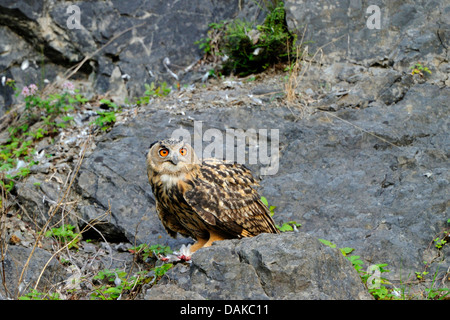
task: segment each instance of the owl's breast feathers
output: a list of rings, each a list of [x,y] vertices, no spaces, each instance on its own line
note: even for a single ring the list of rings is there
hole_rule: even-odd
[[[238,164],[225,163],[213,159],[206,160],[189,172],[178,176],[162,178],[159,179],[160,188],[154,187],[154,192],[163,212],[164,219],[168,219],[169,211],[177,216],[176,220],[182,225],[175,229],[168,226],[172,230],[185,235],[186,233],[196,238],[209,230],[195,230],[204,228],[222,233],[227,238],[251,237],[261,233],[279,233],[267,207],[261,202],[260,197],[254,188],[258,183],[247,168]],[[173,226],[175,219],[171,216]],[[184,229],[190,230],[187,233]]]

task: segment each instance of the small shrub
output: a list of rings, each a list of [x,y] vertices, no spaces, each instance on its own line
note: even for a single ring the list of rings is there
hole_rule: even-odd
[[[268,6],[268,13],[262,25],[257,25],[248,21],[237,19],[227,23],[226,22],[210,24],[210,28],[220,35],[222,39],[218,40],[209,33],[209,37],[200,40],[196,42],[203,51],[207,54],[212,54],[221,55],[225,61],[222,67],[222,73],[227,74],[234,73],[240,76],[245,76],[252,73],[258,73],[279,62],[287,61],[289,56],[293,57],[296,53],[291,49],[295,47],[296,37],[289,32],[286,24],[285,17],[284,2],[278,1],[274,6]]]
[[[165,81],[158,86],[157,87],[153,81],[149,86],[149,84],[145,84],[146,91],[144,92],[144,96],[141,97],[136,100],[136,104],[138,105],[147,104],[149,103],[151,98],[158,97],[163,97],[169,95],[172,90],[167,84]]]
[[[99,115],[97,119],[92,122],[94,124],[99,127],[103,131],[110,129],[115,122],[116,120],[116,116],[114,111],[106,112],[100,111],[96,111],[98,115]]]
[[[90,123],[99,127],[102,131],[106,131],[111,128],[114,124],[116,120],[116,113],[120,111],[120,109],[116,104],[111,101],[107,99],[102,99],[101,98],[100,103],[104,105],[112,111],[95,111],[98,115],[98,117],[93,121]]]
[[[75,229],[75,226],[68,224],[66,224],[58,228],[53,228],[45,233],[46,238],[47,237],[52,237],[59,241],[62,245],[64,245],[68,244],[68,248],[77,248],[78,250],[78,243],[80,240],[80,234],[72,231]]]

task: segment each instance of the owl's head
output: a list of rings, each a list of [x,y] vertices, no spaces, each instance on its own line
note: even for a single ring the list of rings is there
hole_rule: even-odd
[[[200,163],[192,147],[188,143],[175,139],[166,139],[168,140],[157,141],[151,144],[147,157],[147,161],[148,169],[153,171],[154,173],[165,174],[178,174],[182,172],[186,172],[192,169],[193,165],[196,165]]]

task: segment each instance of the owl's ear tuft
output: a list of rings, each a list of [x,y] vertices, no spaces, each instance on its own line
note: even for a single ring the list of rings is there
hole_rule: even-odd
[[[155,144],[159,142],[160,141],[154,141],[154,142],[150,144],[149,149],[151,149]]]

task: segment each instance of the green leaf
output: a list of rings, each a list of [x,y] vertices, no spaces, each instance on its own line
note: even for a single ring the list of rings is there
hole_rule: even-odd
[[[148,249],[156,254],[160,254],[164,255],[171,254],[172,252],[171,248],[168,246],[164,246],[157,244],[149,247]]]
[[[269,207],[269,206],[268,202],[266,198],[262,196],[261,198],[261,202],[266,206]]]
[[[355,248],[343,247],[345,248],[340,248],[340,250],[344,256],[346,256],[355,250],[353,249]]]
[[[166,263],[161,266],[157,267],[154,268],[155,276],[158,277],[162,276],[174,265],[170,263]]]
[[[324,239],[318,239],[320,242],[327,246],[331,248],[336,248],[336,245],[329,241]]]
[[[121,293],[121,289],[120,289],[116,287],[109,287],[108,289],[103,292],[106,294],[117,294],[117,295]]]
[[[293,231],[293,230],[292,226],[287,223],[282,223],[284,224],[280,227],[277,228],[282,232]]]
[[[75,98],[80,104],[85,104],[88,100],[89,99],[83,98],[81,94],[77,94],[76,93]]]
[[[66,122],[66,121],[70,121],[74,119],[74,117],[72,116],[65,116],[61,119]]]
[[[361,259],[360,261],[360,256],[347,256],[347,259],[351,262],[355,269],[359,272],[364,264],[364,263]]]

